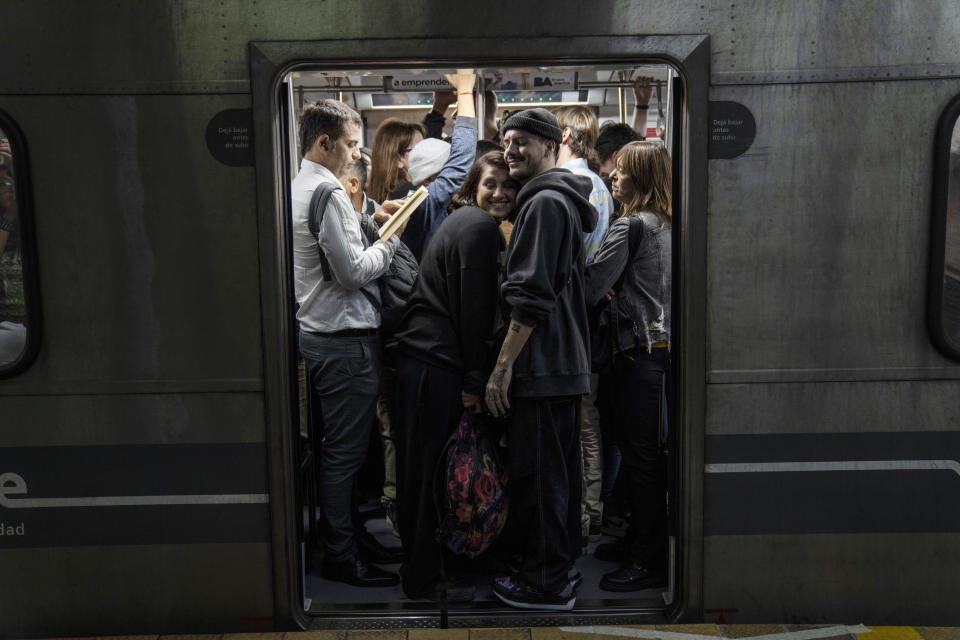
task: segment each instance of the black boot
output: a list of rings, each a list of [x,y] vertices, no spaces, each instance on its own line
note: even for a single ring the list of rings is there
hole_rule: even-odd
[[[404,558],[404,554],[402,548],[398,546],[394,546],[388,547],[383,545],[371,534],[366,529],[362,529],[357,537],[357,546],[360,557],[366,562],[378,564],[392,564],[401,562]]]
[[[325,579],[345,583],[361,587],[385,587],[397,585],[400,581],[398,575],[384,570],[374,565],[369,564],[356,556],[340,562],[322,562],[320,575]]]
[[[665,572],[651,570],[634,562],[627,562],[615,571],[604,575],[599,583],[600,589],[607,591],[624,592],[637,591],[657,587],[665,587],[667,583]]]

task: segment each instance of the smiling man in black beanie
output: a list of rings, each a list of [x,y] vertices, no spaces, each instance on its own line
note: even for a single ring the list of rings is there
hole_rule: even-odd
[[[510,316],[507,335],[487,385],[485,403],[495,416],[512,411],[508,440],[512,526],[524,533],[521,568],[516,576],[496,578],[493,592],[508,605],[531,609],[568,610],[574,607],[580,575],[573,564],[580,552],[580,395],[589,392],[590,359],[583,282],[585,259],[583,233],[594,230],[598,214],[588,200],[593,186],[589,179],[555,167],[562,134],[556,118],[545,109],[537,108],[514,113],[503,125],[503,140],[510,176],[524,185],[518,194],[501,296]]]

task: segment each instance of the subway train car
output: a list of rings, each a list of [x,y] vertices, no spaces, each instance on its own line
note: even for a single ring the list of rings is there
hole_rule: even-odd
[[[352,628],[687,622],[960,624],[960,457],[960,10],[956,2],[697,0],[586,3],[167,0],[148,2],[11,0],[0,5],[0,198],[3,293],[0,310],[0,637]],[[588,104],[604,121],[630,118],[632,78],[652,75],[658,88],[646,124],[672,151],[675,180],[670,575],[668,588],[613,596],[594,588],[600,568],[588,554],[579,561],[587,577],[574,612],[546,615],[509,610],[484,594],[442,616],[433,602],[405,600],[398,589],[353,589],[315,576],[315,444],[302,436],[292,314],[289,183],[297,169],[296,112],[306,100],[333,96],[362,111],[367,141],[384,113],[418,119],[430,106],[429,81],[458,66],[521,80],[501,92],[495,118],[521,104]],[[380,514],[371,512],[370,530],[388,539]]]

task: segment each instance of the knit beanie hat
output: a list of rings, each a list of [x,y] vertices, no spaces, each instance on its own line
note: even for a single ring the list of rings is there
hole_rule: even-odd
[[[420,185],[423,181],[440,172],[449,157],[451,149],[450,143],[436,138],[425,138],[411,150],[408,160],[408,169],[412,183],[416,186]]]
[[[548,140],[553,140],[559,145],[562,139],[562,132],[557,119],[552,113],[543,108],[532,108],[512,114],[502,127],[502,134],[511,129],[519,129]]]

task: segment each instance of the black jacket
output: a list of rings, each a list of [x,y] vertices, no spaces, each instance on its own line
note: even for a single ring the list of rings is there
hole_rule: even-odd
[[[419,275],[409,298],[408,306],[396,335],[399,350],[415,358],[464,375],[463,390],[476,395],[482,394],[500,345],[494,342],[495,323],[498,317],[498,286],[500,282],[500,254],[505,248],[505,241],[498,222],[487,211],[474,207],[462,207],[450,214],[439,227],[428,245],[421,261]]]
[[[598,213],[588,200],[593,187],[590,179],[562,169],[552,169],[533,178],[521,189],[517,197],[514,227],[508,252],[505,279],[501,292],[510,318],[535,328],[514,365],[511,393],[519,397],[535,397],[577,395],[589,392],[590,361],[589,338],[584,292],[585,250],[583,244],[583,234],[594,230]]]

